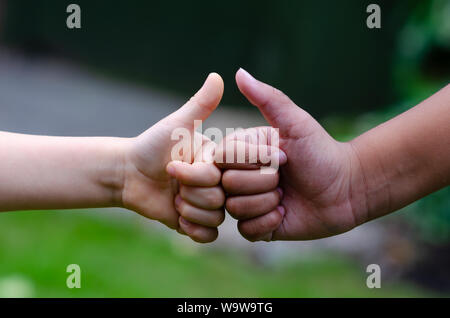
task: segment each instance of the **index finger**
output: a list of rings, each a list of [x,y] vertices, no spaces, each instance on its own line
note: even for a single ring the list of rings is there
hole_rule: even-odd
[[[183,184],[189,186],[210,187],[219,184],[221,177],[221,172],[213,163],[201,162],[188,163],[179,161],[172,161],[167,165],[166,169],[169,174]]]
[[[214,160],[217,166],[224,169],[258,169],[264,166],[276,166],[285,164],[287,161],[287,155],[280,149],[273,146],[262,144],[254,144],[238,140],[230,140],[217,146],[215,150]]]

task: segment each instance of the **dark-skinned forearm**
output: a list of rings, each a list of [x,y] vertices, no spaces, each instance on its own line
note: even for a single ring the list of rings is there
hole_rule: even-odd
[[[364,193],[368,219],[372,219],[397,210],[429,194],[450,184],[450,85],[447,86],[423,102],[402,114],[382,124],[358,137],[350,142],[360,167],[362,174],[361,178],[363,185],[355,188]]]

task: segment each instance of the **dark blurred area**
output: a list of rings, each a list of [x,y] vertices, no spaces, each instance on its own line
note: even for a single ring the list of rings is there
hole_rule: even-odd
[[[6,2],[8,14],[5,19],[3,37],[7,44],[25,51],[29,54],[59,54],[95,67],[99,72],[105,72],[183,93],[191,93],[207,72],[216,71],[223,76],[226,84],[225,103],[247,105],[234,85],[234,73],[240,67],[247,69],[256,76],[284,90],[290,97],[317,117],[332,113],[359,113],[392,103],[397,97],[392,85],[392,77],[396,39],[410,14],[418,5],[427,5],[422,1],[376,1],[382,8],[382,30],[369,29],[365,26],[366,8],[371,1],[271,1],[267,0],[237,1],[124,1],[109,3],[102,1],[77,1],[82,9],[82,29],[74,31],[60,26],[65,24],[65,9],[71,1],[49,0],[35,1],[15,0]],[[424,60],[423,66],[439,76],[443,66],[448,68],[449,52],[441,49],[430,52]],[[436,59],[444,61],[438,67]]]

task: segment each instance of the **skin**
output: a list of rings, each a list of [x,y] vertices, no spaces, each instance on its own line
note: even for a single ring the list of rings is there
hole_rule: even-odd
[[[199,134],[190,142],[204,145],[194,155],[184,154],[182,161],[171,161],[171,149],[177,141],[171,141],[171,134],[175,128],[186,128],[193,134],[195,120],[204,120],[212,113],[219,103],[223,93],[223,81],[219,75],[212,73],[208,77],[203,86],[185,105],[135,138],[105,138],[89,137],[85,138],[34,136],[0,132],[0,145],[3,150],[0,154],[0,211],[10,211],[40,209],[58,209],[119,206],[132,210],[148,218],[157,220],[198,242],[212,242],[218,235],[217,227],[224,219],[223,205],[225,198],[223,190],[220,186],[221,172],[213,163],[213,153],[215,144]]]
[[[314,239],[342,233],[358,225],[396,210],[430,193],[450,184],[450,86],[446,87],[414,108],[347,143],[337,142],[307,113],[298,107],[280,91],[256,80],[241,69],[236,76],[238,87],[251,103],[257,106],[271,125],[279,130],[279,145],[273,145],[272,127],[260,127],[229,136],[218,147],[204,136],[193,134],[195,120],[205,120],[217,106],[223,93],[223,81],[217,74],[211,74],[200,91],[176,112],[165,118],[136,138],[85,138],[34,136],[0,132],[0,145],[7,150],[0,153],[0,211],[77,208],[117,206],[128,208],[146,217],[157,220],[198,242],[211,242],[218,236],[217,227],[224,219],[223,205],[225,196],[219,181],[228,194],[225,207],[238,221],[239,232],[249,240],[299,240]],[[188,129],[195,138],[188,143],[204,146],[192,155],[184,154],[181,161],[171,161],[171,151],[176,141],[170,141],[172,132],[181,127]],[[229,150],[228,144],[235,148],[243,147],[246,151],[245,163],[223,163]],[[270,153],[271,163],[276,157],[281,167],[279,172],[262,175],[260,167],[268,163],[262,161],[261,153]],[[221,173],[217,166],[225,169],[221,179]]]
[[[232,216],[238,219],[238,229],[247,240],[308,240],[321,238],[345,232],[361,224],[397,210],[430,193],[450,184],[450,84],[426,100],[404,113],[348,142],[339,142],[333,139],[314,118],[296,105],[282,92],[255,79],[241,68],[236,75],[236,81],[240,90],[253,105],[257,106],[271,126],[279,129],[280,147],[287,155],[287,163],[280,167],[280,176],[274,174],[269,179],[250,169],[248,164],[222,164],[223,172],[222,184],[226,192],[230,194],[226,201],[226,206]],[[283,196],[276,200],[274,192],[278,187]],[[267,140],[261,139],[255,142],[267,145]],[[248,185],[259,186],[253,192]],[[225,143],[236,139],[227,137]]]

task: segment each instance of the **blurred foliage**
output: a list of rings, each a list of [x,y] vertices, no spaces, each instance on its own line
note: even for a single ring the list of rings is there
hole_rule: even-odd
[[[422,100],[434,93],[437,89],[441,88],[450,82],[450,1],[446,0],[436,0],[428,2],[423,2],[411,16],[406,24],[403,28],[399,37],[394,76],[397,90],[401,93],[400,97],[404,99],[412,99],[418,101]]]
[[[98,215],[99,211],[56,211],[50,212],[40,211],[36,212],[20,212],[0,215],[0,296],[67,297],[350,297],[390,297],[433,296],[408,284],[383,282],[383,289],[370,290],[365,286],[366,275],[364,267],[334,254],[321,255],[295,256],[272,267],[267,267],[251,261],[244,251],[223,250],[214,245],[200,246],[181,236],[175,241],[154,227],[149,227],[149,221],[142,223],[143,218],[136,215],[126,217],[122,215],[113,217],[111,213]],[[81,266],[81,289],[68,289],[66,285],[66,266],[74,263]]]
[[[7,4],[4,39],[7,43],[24,49],[31,53],[59,53],[65,57],[69,56],[108,74],[120,75],[184,94],[190,94],[197,89],[196,85],[209,71],[216,71],[223,75],[226,85],[224,104],[248,104],[238,91],[234,83],[234,72],[242,66],[255,75],[280,88],[315,116],[360,112],[393,102],[396,96],[391,84],[392,65],[396,41],[399,31],[413,8],[424,1],[414,0],[391,1],[387,0],[376,1],[382,8],[382,30],[371,30],[366,27],[366,6],[373,1],[262,0],[198,1],[126,1],[110,3],[98,1],[78,0],[82,13],[82,30],[69,30],[65,26],[67,0],[40,0],[36,1],[10,0]]]
[[[437,192],[433,193],[426,197],[414,203],[405,209],[408,211],[408,215],[403,215],[404,218],[409,220],[420,232],[422,238],[429,242],[442,244],[450,242],[450,187],[447,187]]]

